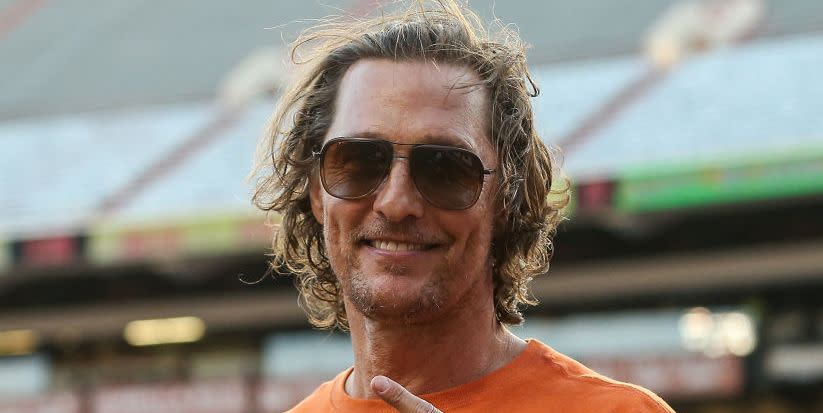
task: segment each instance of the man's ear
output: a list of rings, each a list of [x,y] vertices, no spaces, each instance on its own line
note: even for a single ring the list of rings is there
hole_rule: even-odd
[[[324,219],[323,221],[322,186],[319,177],[317,173],[313,173],[310,178],[309,183],[309,194],[312,213],[316,221],[321,225],[323,225]]]

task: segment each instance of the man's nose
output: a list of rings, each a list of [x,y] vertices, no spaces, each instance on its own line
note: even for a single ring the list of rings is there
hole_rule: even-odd
[[[393,222],[400,222],[408,217],[421,218],[423,215],[425,201],[415,186],[412,180],[407,159],[397,157],[391,168],[389,175],[386,180],[377,191],[373,206],[374,210]]]

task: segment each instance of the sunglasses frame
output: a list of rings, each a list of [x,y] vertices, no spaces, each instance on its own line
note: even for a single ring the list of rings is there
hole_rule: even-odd
[[[336,198],[347,200],[357,200],[365,198],[373,194],[386,180],[390,174],[394,164],[394,160],[399,158],[408,160],[411,156],[411,151],[418,147],[424,147],[436,149],[454,150],[466,153],[476,158],[481,166],[480,183],[480,187],[474,200],[467,206],[460,208],[445,208],[436,204],[422,191],[421,191],[412,175],[411,166],[409,171],[412,182],[419,194],[429,203],[437,208],[449,210],[463,210],[468,209],[475,205],[481,194],[485,183],[485,177],[496,172],[495,168],[486,168],[480,156],[473,152],[467,149],[455,146],[421,143],[400,143],[382,139],[363,138],[351,137],[339,137],[328,140],[319,150],[312,151],[312,157],[319,162],[321,183],[325,191]],[[354,197],[341,197],[331,193],[327,188],[324,170],[324,159],[328,148],[333,144],[339,142],[362,142],[382,145],[386,143],[391,145],[392,149],[391,153],[392,157],[388,170],[377,184],[366,193],[362,195]],[[411,146],[408,155],[400,156],[393,146]]]

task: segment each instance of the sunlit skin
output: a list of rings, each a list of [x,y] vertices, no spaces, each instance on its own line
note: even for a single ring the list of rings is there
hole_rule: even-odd
[[[510,362],[526,344],[498,324],[494,318],[493,286],[489,256],[495,212],[496,175],[487,175],[479,201],[469,209],[457,211],[440,209],[429,204],[413,186],[406,159],[395,159],[388,179],[370,196],[356,200],[338,200],[324,191],[316,176],[311,185],[312,213],[323,226],[329,260],[342,287],[355,355],[354,370],[346,382],[346,391],[353,398],[377,398],[369,383],[377,375],[388,376],[416,395],[440,391],[478,378]],[[434,143],[462,147],[478,154],[486,168],[497,168],[496,153],[487,135],[487,94],[483,88],[458,88],[478,78],[469,68],[426,62],[400,62],[385,60],[360,60],[347,71],[339,88],[334,119],[325,140],[343,136],[383,139],[398,143]],[[381,241],[403,242],[415,247],[410,251],[390,251],[380,248]],[[410,147],[394,146],[404,156]]]

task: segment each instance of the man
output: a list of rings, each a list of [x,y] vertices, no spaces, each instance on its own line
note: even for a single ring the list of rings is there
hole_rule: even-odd
[[[568,194],[549,195],[553,173],[552,156],[535,132],[529,98],[537,94],[527,71],[524,46],[514,33],[503,30],[497,41],[484,31],[475,15],[449,0],[430,5],[418,4],[403,12],[373,20],[325,25],[297,42],[313,46],[314,64],[282,99],[264,146],[255,203],[265,210],[278,212],[282,219],[274,244],[272,268],[294,274],[305,310],[315,327],[350,329],[355,358],[354,366],[321,386],[291,412],[475,412],[498,411],[535,412],[672,412],[664,402],[644,389],[602,377],[536,340],[522,341],[504,327],[521,322],[520,305],[535,303],[528,297],[529,280],[548,271],[553,235]]]

